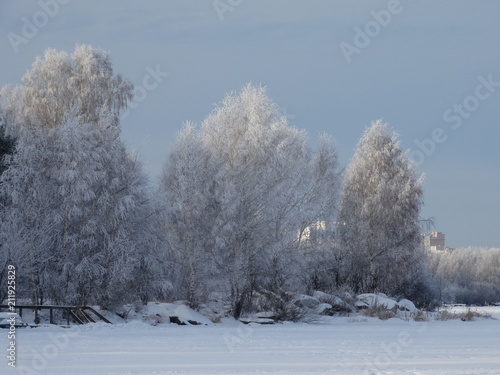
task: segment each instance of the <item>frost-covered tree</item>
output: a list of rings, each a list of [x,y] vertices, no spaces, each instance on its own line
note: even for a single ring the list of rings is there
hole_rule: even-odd
[[[37,57],[31,68],[22,79],[23,85],[16,87],[5,87],[0,96],[4,97],[6,114],[5,118],[7,127],[16,128],[20,123],[27,124],[34,124],[41,127],[50,128],[62,125],[66,120],[67,114],[73,112],[85,123],[97,124],[102,113],[107,112],[111,117],[113,125],[118,125],[119,113],[126,108],[128,101],[132,99],[133,85],[119,74],[114,75],[111,60],[108,53],[94,48],[88,45],[77,45],[72,54],[51,49],[46,50],[43,58]]]
[[[154,209],[150,203],[145,177],[138,162],[128,154],[119,138],[119,129],[110,125],[112,120],[105,117],[96,125],[81,123],[75,118],[56,128],[45,130],[37,128],[24,129],[20,136],[17,151],[12,160],[10,168],[4,173],[1,189],[12,201],[4,210],[6,220],[3,225],[3,234],[14,259],[23,264],[20,270],[29,284],[30,296],[39,303],[45,298],[67,303],[111,303],[128,299],[136,292],[136,277],[140,276],[140,268],[146,263],[153,264],[159,261],[154,254],[158,245],[153,228]],[[161,273],[149,276],[161,277]],[[152,285],[158,280],[151,278]]]
[[[355,154],[345,173],[343,192],[339,221],[341,225],[341,249],[348,253],[348,275],[349,281],[354,290],[360,292],[377,292],[395,293],[419,264],[419,260],[423,258],[420,244],[419,223],[419,213],[422,203],[422,179],[417,177],[406,153],[401,150],[396,133],[390,130],[388,126],[380,121],[375,121],[364,133],[358,144]]]
[[[189,126],[183,130],[165,168],[163,183],[168,195],[171,215],[169,219],[170,232],[176,233],[178,245],[171,246],[187,252],[185,262],[196,258],[200,274],[212,274],[218,289],[229,296],[234,317],[239,317],[242,312],[251,308],[254,293],[268,293],[295,287],[290,277],[295,265],[292,261],[300,230],[314,221],[330,218],[335,207],[335,191],[338,182],[336,153],[330,140],[324,139],[317,154],[312,153],[305,133],[289,126],[277,107],[267,96],[264,88],[258,88],[248,85],[238,94],[232,93],[204,120],[199,131]],[[189,276],[189,286],[197,285],[193,278]],[[212,262],[204,261],[208,254]],[[191,276],[194,268],[189,266]]]
[[[8,162],[7,160],[14,151],[15,145],[15,139],[5,134],[5,128],[2,124],[2,121],[0,117],[0,185],[1,183],[1,176],[8,166]],[[3,246],[3,245],[0,241],[0,285],[5,285],[4,281],[6,280],[8,263],[10,259],[8,252]],[[8,200],[6,196],[0,195],[0,216],[1,220],[4,220],[3,212],[5,207],[8,203]],[[7,294],[7,289],[3,288],[4,290],[0,291],[0,301],[3,301]]]
[[[11,137],[15,137],[21,122],[20,116],[21,114],[21,99],[20,88],[7,85],[0,89],[0,126],[3,127],[5,135]]]
[[[78,46],[71,57],[49,50],[43,59],[37,59],[32,69],[24,78],[26,86],[2,89],[2,114],[8,128],[19,137],[16,152],[10,159],[9,167],[2,176],[0,192],[9,202],[2,211],[4,219],[1,225],[2,242],[10,257],[19,265],[20,285],[34,302],[41,303],[48,298],[54,301],[79,304],[88,303],[113,304],[140,298],[144,300],[164,295],[169,286],[163,276],[163,257],[157,212],[152,203],[147,180],[137,159],[127,151],[120,139],[119,115],[131,94],[130,85],[119,76],[113,77],[110,62],[106,54],[86,46]],[[13,98],[21,98],[21,105],[15,105]]]
[[[14,152],[15,146],[15,139],[5,133],[5,127],[0,122],[0,176],[7,168],[7,164],[6,157]]]
[[[44,155],[46,148],[45,138],[40,134],[22,131],[18,139],[17,152],[10,160],[10,168],[2,175],[0,187],[2,196],[6,199],[7,203],[2,210],[1,232],[2,236],[2,248],[9,260],[17,266],[18,274],[18,295],[32,298],[34,302],[41,303],[44,299],[44,275],[46,275],[47,265],[54,260],[50,254],[50,246],[54,224],[54,217],[51,213],[51,207],[55,205],[55,190],[38,177],[42,177],[47,167]],[[22,166],[16,162],[26,159]],[[26,140],[30,136],[30,141]]]
[[[207,287],[210,282],[213,263],[209,250],[215,246],[211,234],[214,222],[217,215],[217,206],[213,196],[214,182],[217,165],[204,145],[201,134],[188,122],[178,134],[176,142],[169,155],[163,171],[159,192],[163,208],[163,215],[169,260],[176,264],[171,275],[178,289],[177,297],[187,300],[192,307],[197,307],[206,295]]]

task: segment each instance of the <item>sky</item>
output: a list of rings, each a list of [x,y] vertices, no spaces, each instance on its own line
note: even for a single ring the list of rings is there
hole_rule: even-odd
[[[341,165],[348,165],[361,134],[372,121],[383,118],[400,136],[401,144],[418,166],[418,174],[425,174],[423,218],[435,217],[435,230],[445,233],[447,247],[479,246],[500,247],[500,21],[500,2],[496,0],[469,1],[465,0],[358,0],[354,1],[326,0],[142,0],[46,0],[34,1],[0,0],[0,86],[18,84],[36,58],[49,48],[71,52],[76,44],[88,44],[110,52],[115,71],[132,81],[136,87],[136,96],[126,116],[122,118],[123,138],[128,147],[138,153],[153,184],[157,181],[168,152],[175,140],[175,135],[185,121],[200,123],[229,92],[238,91],[247,83],[267,86],[269,97],[281,107],[290,124],[307,131],[313,145],[322,133],[329,133],[336,139]]]

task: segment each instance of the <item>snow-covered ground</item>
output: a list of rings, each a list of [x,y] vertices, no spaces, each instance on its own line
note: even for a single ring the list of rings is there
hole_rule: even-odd
[[[172,324],[161,324],[155,327],[142,322],[108,325],[101,323],[66,329],[53,326],[17,330],[17,369],[8,367],[5,355],[0,364],[0,374],[94,374],[341,374],[412,374],[431,375],[500,374],[500,307],[477,308],[492,313],[496,319],[478,319],[469,323],[458,320],[419,322],[392,319],[385,321],[360,316],[328,318],[321,322],[311,323],[288,323],[272,325],[246,325],[230,320],[217,324],[198,326],[179,326]],[[0,330],[1,341],[4,347],[7,340],[7,330]]]

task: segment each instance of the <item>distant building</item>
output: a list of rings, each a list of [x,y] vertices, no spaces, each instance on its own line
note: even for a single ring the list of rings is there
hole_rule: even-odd
[[[317,221],[312,223],[304,228],[299,232],[298,237],[299,243],[313,245],[318,245],[325,242],[333,240],[336,236],[337,226],[338,228],[338,223],[335,222]]]
[[[453,249],[445,246],[445,234],[441,232],[432,232],[429,234],[424,236],[424,245],[427,250],[435,252],[453,251]]]

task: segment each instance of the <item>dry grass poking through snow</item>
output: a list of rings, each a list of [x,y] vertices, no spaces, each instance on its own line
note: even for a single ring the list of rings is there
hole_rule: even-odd
[[[469,310],[468,311],[459,313],[452,312],[445,310],[439,311],[436,316],[434,320],[443,321],[451,320],[455,319],[459,319],[463,321],[473,321],[477,318],[494,319],[490,313],[474,311]]]
[[[423,322],[432,320],[443,321],[452,320],[473,321],[478,318],[489,319],[495,319],[490,312],[473,311],[469,309],[467,311],[457,312],[446,310],[442,310],[436,313],[419,310],[412,313],[408,316],[403,317],[400,312],[394,309],[388,309],[384,306],[380,305],[376,305],[368,308],[362,311],[360,315],[367,317],[375,317],[381,320],[387,320],[393,318],[400,318],[406,320],[413,320],[417,322]]]
[[[385,306],[381,305],[375,305],[369,307],[362,312],[363,315],[369,317],[377,317],[382,320],[388,320],[388,319],[397,317],[397,315],[395,309],[387,309]]]

